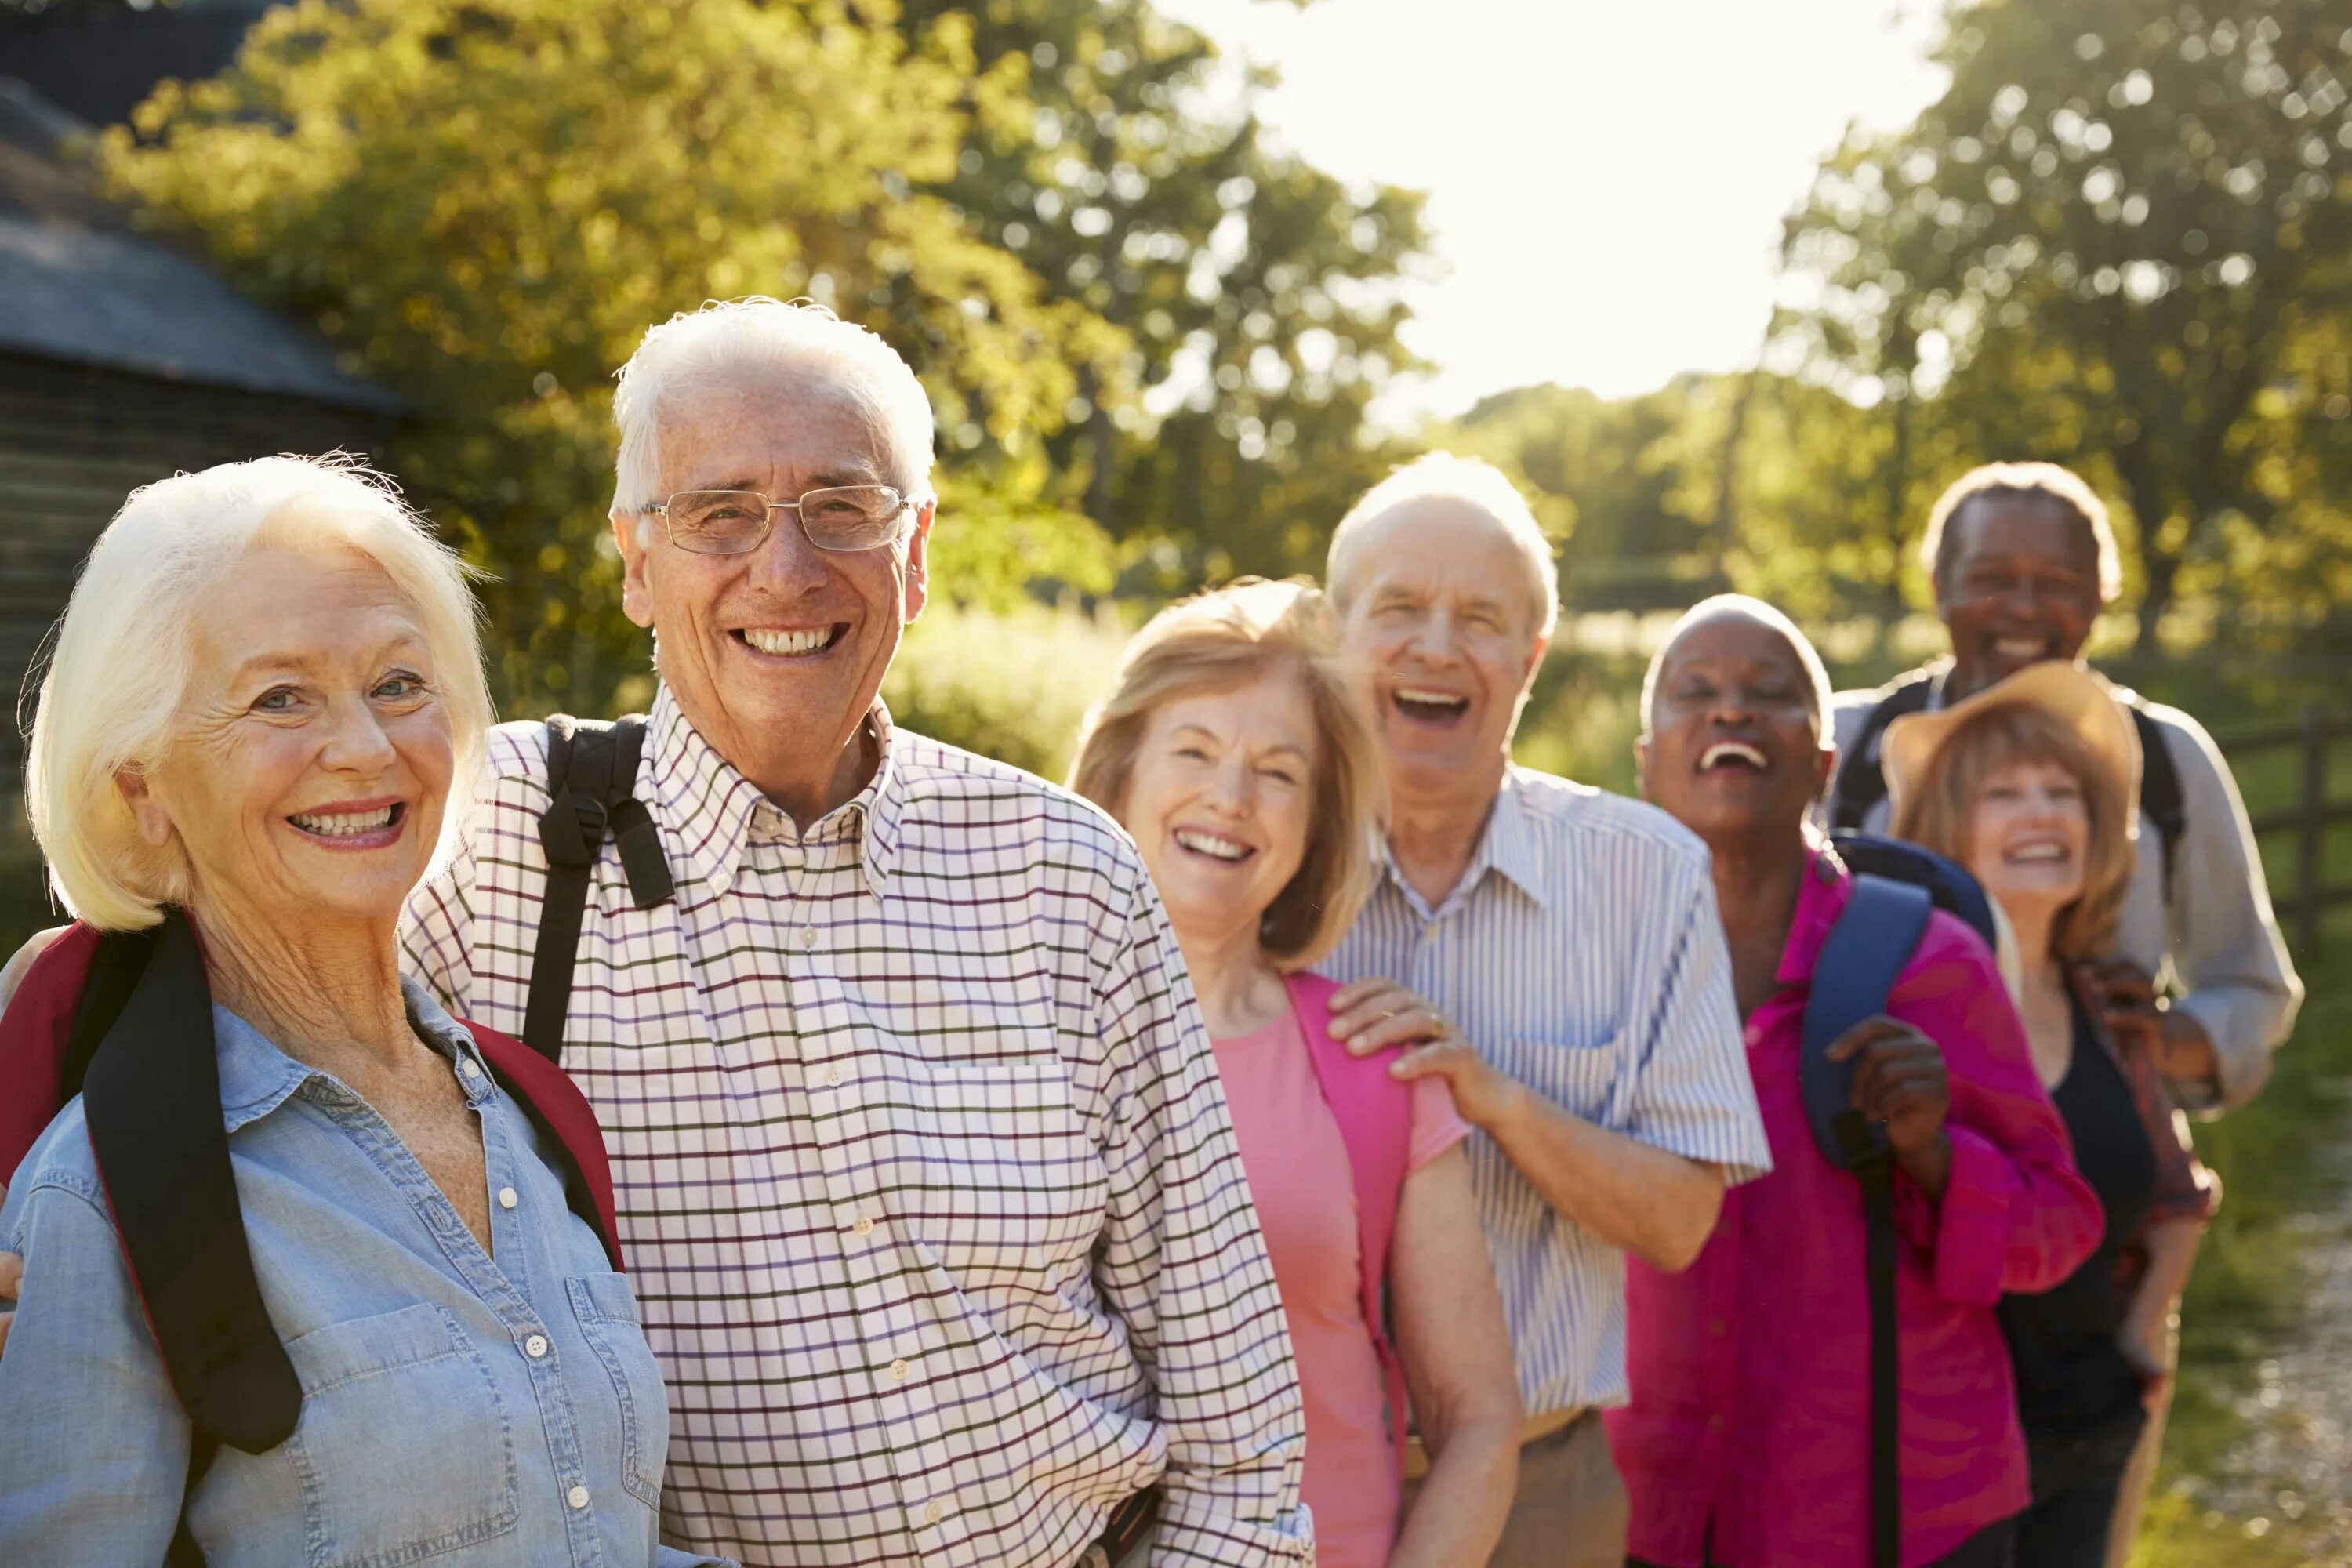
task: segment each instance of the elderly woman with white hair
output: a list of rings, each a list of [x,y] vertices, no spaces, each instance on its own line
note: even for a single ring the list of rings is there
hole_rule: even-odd
[[[404,900],[436,859],[491,718],[463,569],[382,482],[351,464],[278,457],[184,475],[136,491],[94,547],[58,634],[31,738],[28,803],[58,894],[82,922],[36,963],[2,1027],[12,1075],[39,1058],[81,1088],[13,1173],[0,1244],[30,1258],[0,1377],[0,1561],[112,1567],[150,1564],[693,1563],[656,1542],[667,1398],[613,1247],[603,1153],[587,1105],[551,1066],[508,1039],[459,1025],[401,974],[394,933]]]

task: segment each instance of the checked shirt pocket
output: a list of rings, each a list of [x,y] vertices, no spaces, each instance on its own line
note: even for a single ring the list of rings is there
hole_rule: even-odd
[[[1071,1082],[1059,1058],[1037,1058],[966,1067],[935,1067],[908,1077],[914,1105],[891,1205],[897,1217],[965,1289],[1062,1276],[1086,1268],[1104,1222],[1108,1177],[1075,1108]]]
[[[625,1489],[648,1508],[657,1510],[668,1433],[667,1394],[657,1364],[646,1342],[636,1298],[625,1276],[616,1273],[599,1273],[568,1279],[565,1285],[583,1336],[608,1375],[616,1397],[619,1419],[618,1445]],[[583,1430],[593,1449],[593,1430]]]
[[[515,1529],[520,1515],[517,1461],[508,1414],[498,1397],[485,1360],[452,1317],[429,1302],[330,1325],[296,1337],[285,1346],[304,1393],[302,1415],[285,1448],[302,1485],[310,1568],[393,1568],[488,1541]]]

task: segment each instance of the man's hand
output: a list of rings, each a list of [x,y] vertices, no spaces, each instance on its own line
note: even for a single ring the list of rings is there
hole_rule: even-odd
[[[1401,1044],[1412,1047],[1390,1066],[1391,1075],[1406,1082],[1435,1074],[1448,1081],[1457,1112],[1470,1124],[1490,1132],[1524,1090],[1517,1082],[1488,1065],[1439,1009],[1410,991],[1385,979],[1368,979],[1344,988],[1333,997],[1330,1034],[1359,1058]]]
[[[1851,1104],[1867,1119],[1885,1125],[1893,1157],[1931,1199],[1940,1198],[1949,1174],[1953,1152],[1944,1128],[1950,1104],[1948,1077],[1942,1052],[1934,1041],[1914,1027],[1883,1016],[1866,1019],[1851,1028],[1828,1048],[1825,1058],[1833,1063],[1854,1061]]]
[[[2114,957],[2086,963],[2080,967],[2087,1002],[2096,1009],[2119,1047],[2139,1046],[2166,1078],[2190,1083],[2211,1082],[2219,1070],[2212,1045],[2192,1015],[2159,1005],[2154,981],[2147,970],[2128,958]]]
[[[0,1009],[4,1009],[32,964],[47,948],[69,928],[61,926],[37,931],[11,956],[4,966],[0,966]]]

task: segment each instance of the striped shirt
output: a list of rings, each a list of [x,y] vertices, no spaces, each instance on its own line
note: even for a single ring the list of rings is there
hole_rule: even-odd
[[[1579,1118],[1691,1159],[1720,1164],[1732,1183],[1764,1174],[1771,1160],[1748,1073],[1706,851],[1696,837],[1657,809],[1516,765],[1507,770],[1477,851],[1454,889],[1433,910],[1390,862],[1361,917],[1319,972],[1344,982],[1385,975],[1442,1008],[1486,1061]],[[1473,1184],[1499,1281],[1526,1408],[1532,1415],[1626,1400],[1624,1255],[1551,1208],[1487,1136],[1469,1142]]]
[[[1155,1563],[1251,1564],[1310,1561],[1306,1517],[1297,1504],[1304,1426],[1290,1344],[1211,1051],[1172,933],[1133,846],[1095,808],[1024,773],[894,730],[876,705],[881,766],[859,796],[802,832],[692,730],[666,689],[654,703],[640,783],[678,888],[674,902],[635,910],[612,846],[595,869],[574,973],[563,1062],[600,1114],[613,1161],[621,1237],[672,1405],[663,1537],[747,1564],[1071,1564],[1125,1497],[1165,1479]],[[404,940],[410,966],[458,1016],[520,1033],[545,871],[536,823],[546,804],[543,727],[509,724],[493,732],[489,776],[456,865],[415,895]]]

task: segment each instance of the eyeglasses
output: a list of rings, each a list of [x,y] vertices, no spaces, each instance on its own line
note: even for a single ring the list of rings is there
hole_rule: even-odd
[[[743,554],[757,549],[771,534],[772,512],[782,509],[796,513],[803,536],[817,549],[832,552],[858,552],[895,543],[904,533],[903,521],[916,503],[887,486],[850,486],[811,489],[793,500],[774,500],[761,492],[740,490],[686,490],[644,510],[662,517],[671,542],[684,551],[712,555]]]

